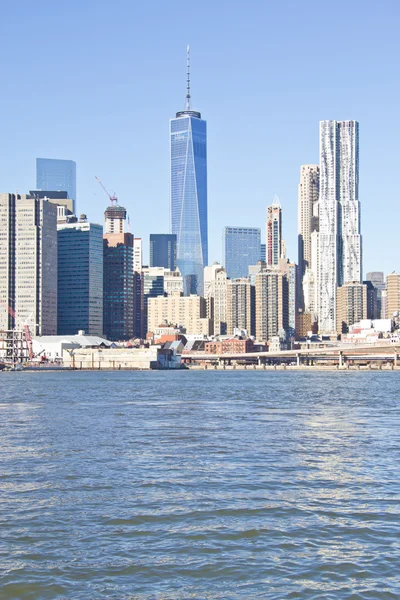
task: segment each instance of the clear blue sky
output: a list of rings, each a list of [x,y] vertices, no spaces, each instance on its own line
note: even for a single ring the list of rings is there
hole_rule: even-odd
[[[146,240],[144,258],[147,262],[148,234],[169,231],[169,161],[168,120],[185,105],[185,48],[191,46],[193,104],[208,122],[208,148],[209,260],[221,259],[221,230],[226,225],[260,226],[264,237],[265,209],[277,193],[283,208],[284,234],[290,258],[297,261],[297,190],[300,164],[318,162],[318,124],[321,119],[357,119],[360,123],[360,193],[364,247],[364,273],[369,270],[400,270],[399,243],[400,84],[399,79],[400,34],[400,4],[398,0],[338,0],[334,2],[284,0],[179,2],[175,0],[146,2],[89,0],[63,2],[22,0],[2,7],[2,45],[0,110],[2,157],[0,163],[0,191],[25,193],[35,185],[35,157],[71,158],[77,162],[78,184],[78,211],[101,223],[108,200],[94,178],[97,174],[129,210],[133,234]]]

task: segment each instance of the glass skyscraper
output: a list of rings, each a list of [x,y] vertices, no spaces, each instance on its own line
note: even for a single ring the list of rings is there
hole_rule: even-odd
[[[69,198],[73,199],[74,203],[73,210],[75,213],[76,193],[76,163],[71,160],[54,159],[44,158],[36,158],[36,186],[38,190],[51,191],[63,191],[67,192]]]
[[[256,265],[261,256],[261,232],[259,228],[243,227],[225,227],[223,231],[224,259],[227,276],[231,279],[247,277],[249,274],[248,270],[249,266]]]
[[[170,120],[170,148],[171,170],[170,184],[171,230],[177,237],[177,265],[183,277],[185,294],[203,294],[203,271],[208,262],[207,203],[207,160],[206,137],[206,121],[201,119],[201,113],[191,109],[189,58],[189,47],[187,59],[187,90],[185,110],[176,113],[176,118]]]
[[[150,234],[150,267],[163,267],[171,270],[172,272],[176,267],[176,234]]]
[[[91,335],[103,335],[103,227],[98,224],[89,223],[83,218],[78,222],[69,222],[58,225],[58,335],[76,335],[80,329]]]

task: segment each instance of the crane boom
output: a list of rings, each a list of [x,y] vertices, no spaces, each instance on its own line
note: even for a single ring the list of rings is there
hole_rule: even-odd
[[[118,199],[116,195],[115,194],[111,195],[103,184],[99,178],[100,177],[95,176],[95,178],[98,182],[106,194],[109,198],[111,202],[111,204],[116,203],[118,203]]]

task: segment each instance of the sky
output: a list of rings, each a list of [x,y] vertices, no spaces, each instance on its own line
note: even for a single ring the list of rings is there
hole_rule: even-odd
[[[17,3],[2,3],[2,60],[0,66],[0,130],[1,136],[0,191],[25,193],[35,188],[35,157],[71,159],[77,162],[77,207],[92,221],[102,223],[108,200],[94,176],[98,176],[129,212],[132,233],[144,239],[144,264],[148,261],[148,234],[169,232],[169,119],[184,108],[186,88],[186,45],[191,47],[192,105],[208,123],[208,153],[209,263],[222,259],[222,228],[227,225],[260,227],[265,239],[266,208],[277,194],[282,205],[284,238],[289,259],[297,261],[297,190],[301,164],[319,163],[319,121],[325,119],[354,119],[360,122],[360,193],[364,263],[364,270],[400,271],[399,187],[400,93],[399,65],[400,47],[400,3],[396,0],[339,0],[333,2],[285,0],[211,1],[192,3],[173,0],[147,2],[88,0],[62,2],[21,0]]]

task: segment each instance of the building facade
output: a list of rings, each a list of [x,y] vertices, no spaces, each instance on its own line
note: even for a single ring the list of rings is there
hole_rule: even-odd
[[[393,317],[397,312],[397,317],[400,312],[400,274],[394,272],[387,275],[386,282],[386,318],[393,319]]]
[[[362,243],[360,229],[360,210],[358,196],[359,170],[359,127],[357,121],[320,121],[320,189],[319,212],[318,253],[319,258],[317,282],[318,290],[317,312],[320,333],[329,333],[336,330],[336,289],[348,282],[362,282]]]
[[[261,252],[261,232],[259,228],[245,227],[225,227],[223,230],[223,252],[227,276],[232,279],[247,277],[249,266],[255,264],[260,260]]]
[[[138,273],[140,273],[143,264],[142,255],[142,239],[140,238],[136,238],[135,236],[134,241],[134,271]]]
[[[336,312],[337,320],[336,330],[338,334],[348,333],[350,326],[363,320],[368,318],[368,314],[367,310],[368,304],[367,289],[367,285],[357,282],[349,282],[337,288],[337,308]]]
[[[127,216],[127,210],[118,204],[112,203],[106,210],[104,214],[105,220],[105,233],[103,237],[103,328],[104,334],[108,339],[116,341],[121,340],[128,340],[134,337],[135,330],[134,323],[135,292],[134,287],[134,236],[130,233],[125,233],[124,226]]]
[[[318,232],[319,224],[318,208],[320,169],[319,165],[302,165],[300,171],[300,180],[298,190],[298,283],[299,294],[298,299],[300,307],[304,309],[304,296],[302,288],[303,278],[307,269],[311,271],[316,279],[316,266],[313,262],[312,243],[312,236],[313,232]]]
[[[38,190],[50,190],[67,192],[67,197],[73,200],[73,204],[72,213],[75,214],[76,208],[76,164],[73,160],[68,160],[44,158],[36,158],[36,186]]]
[[[279,336],[283,330],[286,334],[289,325],[288,314],[288,283],[286,275],[277,269],[267,269],[260,272],[256,275],[255,302],[255,311],[256,337],[258,341],[269,341],[275,336]]]
[[[46,200],[23,195],[11,194],[0,194],[0,329],[21,329],[26,322],[29,326],[33,335],[55,335],[57,331],[57,207]],[[16,313],[16,318],[9,312],[7,306]]]
[[[267,207],[266,236],[266,264],[270,267],[278,267],[279,261],[283,256],[282,246],[283,242],[282,237],[282,210],[278,199],[276,196],[273,204]]]
[[[103,336],[103,225],[88,223],[84,214],[79,221],[63,223],[57,226],[58,234],[58,335],[74,335],[81,330],[90,335]]]
[[[185,294],[203,294],[203,270],[208,261],[207,180],[207,136],[206,121],[201,118],[201,113],[191,108],[189,64],[189,52],[188,55],[188,83],[185,109],[176,113],[176,118],[170,120],[170,151],[171,169],[170,184],[171,232],[177,236],[177,253],[176,262],[184,279]]]
[[[148,299],[148,331],[154,332],[154,329],[165,323],[183,327],[188,334],[201,335],[209,335],[208,319],[206,317],[206,303],[203,297],[194,295],[184,296],[178,294],[170,296],[161,296]]]
[[[226,291],[226,320],[227,324],[226,333],[229,335],[234,335],[234,329],[246,330],[249,336],[255,334],[255,291],[248,278],[238,278],[240,279],[227,280]]]
[[[176,234],[150,234],[150,267],[163,267],[172,271],[174,271],[176,267]]]
[[[226,334],[227,328],[227,316],[226,312],[227,308],[227,274],[225,270],[222,266],[217,264],[205,268],[205,274],[208,269],[212,269],[211,279],[209,281],[207,288],[206,303],[207,301],[207,316],[210,322],[211,335],[217,336]]]
[[[382,314],[382,292],[386,290],[386,284],[384,274],[383,272],[368,272],[366,275],[366,281],[370,281],[373,285],[377,291],[377,318],[386,318]]]

